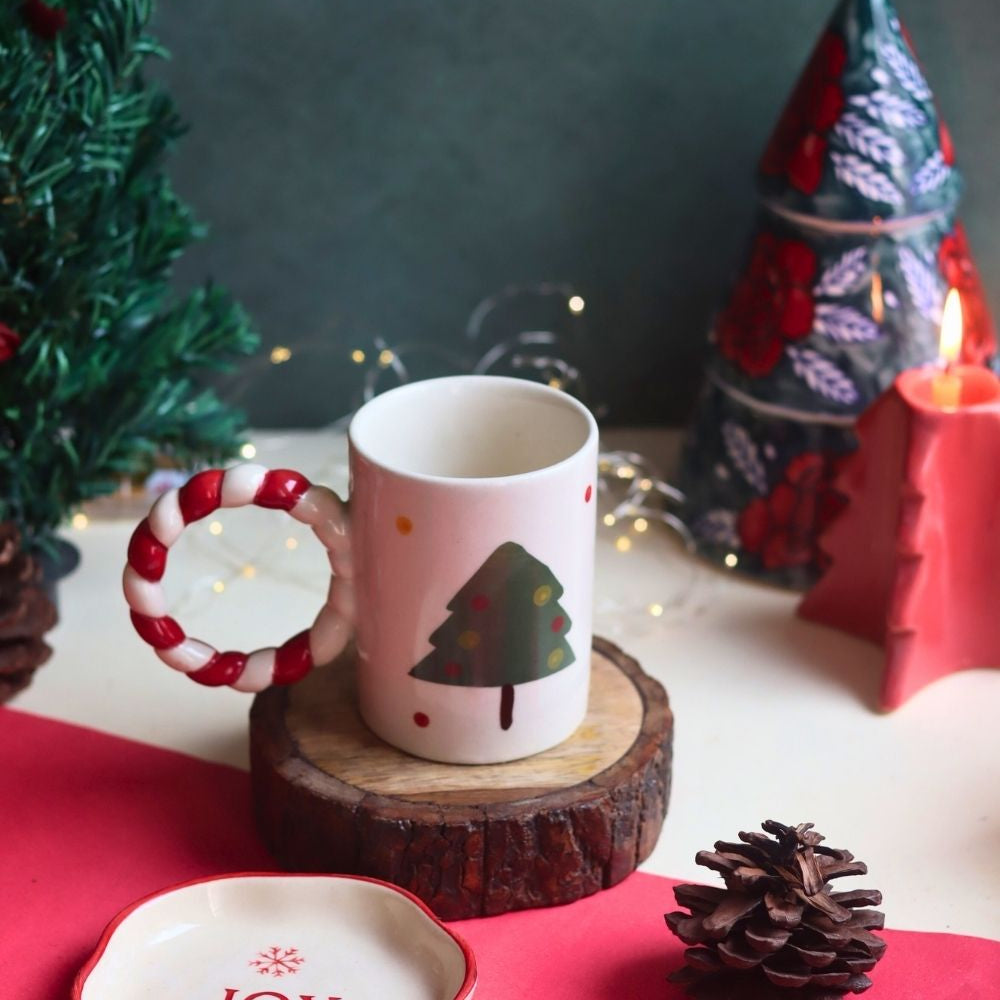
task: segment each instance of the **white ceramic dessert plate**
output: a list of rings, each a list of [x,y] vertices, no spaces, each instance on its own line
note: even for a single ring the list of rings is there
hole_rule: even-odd
[[[293,875],[250,873],[205,879],[170,888],[139,901],[120,913],[107,928],[94,954],[76,978],[72,1000],[131,1000],[174,997],[194,1000],[470,1000],[477,984],[475,961],[469,946],[437,919],[422,902],[406,891],[378,880],[342,875]]]

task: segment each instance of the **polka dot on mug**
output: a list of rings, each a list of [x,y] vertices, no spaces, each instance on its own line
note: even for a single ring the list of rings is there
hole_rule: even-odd
[[[588,485],[585,490],[584,499],[586,503],[590,502],[593,493],[591,485]]]
[[[398,532],[402,535],[409,535],[413,529],[413,525],[411,519],[404,515],[401,515],[396,518],[395,525]]]
[[[463,649],[470,651],[476,648],[480,642],[480,634],[474,630],[466,630],[459,635],[457,639],[458,645]]]
[[[416,712],[413,716],[413,720],[418,727],[425,728],[429,725],[430,721],[428,715],[422,712]]]

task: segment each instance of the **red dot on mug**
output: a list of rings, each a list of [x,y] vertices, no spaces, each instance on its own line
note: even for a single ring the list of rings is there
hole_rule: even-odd
[[[585,492],[585,502],[589,503],[592,497],[592,486],[588,485]]]
[[[490,601],[487,595],[483,594],[476,594],[471,599],[470,604],[473,610],[479,611],[487,609],[490,605]]]
[[[562,630],[564,623],[564,617],[560,615],[554,618],[551,623],[551,630],[554,632],[558,632]]]
[[[429,716],[422,712],[416,712],[413,717],[413,720],[417,726],[424,728],[428,726],[430,721]]]

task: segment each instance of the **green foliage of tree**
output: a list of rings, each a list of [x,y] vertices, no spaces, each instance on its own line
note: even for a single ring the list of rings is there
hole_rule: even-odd
[[[170,292],[171,264],[203,231],[173,191],[164,171],[164,158],[183,129],[170,96],[142,79],[143,60],[167,54],[146,32],[153,0],[64,0],[65,26],[50,39],[25,15],[29,5],[8,3],[0,14],[0,320],[22,337],[16,353],[0,365],[0,520],[14,518],[32,541],[44,544],[69,510],[87,499],[114,490],[122,477],[149,469],[154,452],[166,452],[184,464],[225,459],[236,447],[243,419],[197,382],[201,372],[227,367],[235,356],[251,353],[258,343],[242,309],[221,289],[209,283],[181,299]]]

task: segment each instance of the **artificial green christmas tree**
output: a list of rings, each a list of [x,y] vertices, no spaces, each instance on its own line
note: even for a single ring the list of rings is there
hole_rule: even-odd
[[[44,544],[69,510],[90,497],[115,490],[122,477],[147,471],[157,451],[186,465],[225,458],[235,447],[242,420],[195,380],[199,373],[252,350],[257,342],[241,309],[220,289],[209,284],[178,300],[169,293],[170,265],[202,231],[174,193],[163,169],[164,156],[183,129],[169,96],[142,80],[143,60],[166,54],[146,32],[152,0],[66,0],[58,7],[30,0],[6,5],[0,16],[0,520],[18,521],[29,542]]]
[[[451,614],[429,637],[434,649],[409,672],[416,678],[437,683],[464,686],[501,688],[500,725],[505,731],[513,722],[514,686],[547,677],[570,665],[576,659],[565,637],[572,623],[559,601],[564,589],[550,569],[516,543],[506,542],[497,548],[446,605]]]

